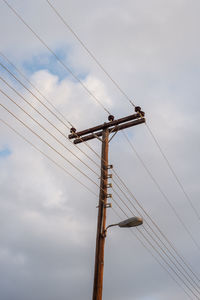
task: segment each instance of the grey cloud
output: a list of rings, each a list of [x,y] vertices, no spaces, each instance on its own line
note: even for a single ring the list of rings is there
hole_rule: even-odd
[[[199,1],[158,1],[149,1],[83,1],[52,1],[99,59],[135,102],[144,108],[148,122],[158,138],[199,212],[199,81]],[[77,183],[38,154],[5,127],[1,126],[1,145],[8,145],[13,154],[0,162],[1,195],[0,200],[0,234],[1,296],[3,300],[34,299],[44,300],[63,299],[90,299],[92,292],[95,234],[96,229],[97,199]],[[105,257],[104,300],[137,299],[146,300],[187,299],[187,297],[135,238],[125,231],[113,228],[106,241]],[[80,47],[55,16],[46,4],[46,1],[9,1],[53,49],[69,49],[66,56],[76,73],[88,74],[83,80],[98,96],[117,118],[134,111]],[[110,145],[110,160],[140,202],[156,221],[160,227],[190,264],[195,272],[199,273],[199,252],[159,192],[154,185],[125,141],[119,133]],[[60,80],[48,70],[42,70],[33,74],[31,78],[75,126],[80,129],[106,121],[106,113],[69,77]],[[199,243],[199,223],[184,196],[175,182],[144,126],[139,127],[126,131],[134,145],[187,225]],[[24,61],[31,61],[33,55],[44,56],[47,52],[1,2],[1,48],[19,67],[24,67]],[[20,126],[1,109],[1,116],[23,133],[48,154],[55,158],[71,172],[98,193],[98,188],[93,186],[61,159]],[[108,214],[108,224],[116,222],[117,216],[109,209]],[[80,162],[66,152],[67,157],[92,176]],[[53,122],[68,135],[67,129],[51,116]],[[58,150],[64,149],[51,138],[47,138]],[[96,141],[90,144],[100,153],[100,143]],[[25,116],[10,104],[12,110],[25,120]],[[8,100],[1,96],[4,105],[8,105]],[[79,154],[86,163],[91,164],[83,155]],[[17,103],[22,103],[21,99],[15,96]],[[29,100],[34,101],[30,96],[23,92]],[[52,133],[58,133],[48,125]],[[89,151],[85,146],[81,145],[84,150]],[[74,148],[67,142],[69,149]],[[42,136],[48,137],[41,131]],[[14,97],[14,93],[8,92]]]

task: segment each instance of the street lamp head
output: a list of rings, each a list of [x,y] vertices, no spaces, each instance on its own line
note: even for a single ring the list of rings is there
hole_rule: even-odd
[[[107,227],[104,232],[103,235],[106,236],[107,230],[109,228],[114,226],[118,226],[122,228],[126,228],[135,227],[143,224],[143,219],[140,217],[134,217],[127,219],[121,222],[114,224],[112,224],[108,226]]]
[[[143,219],[140,217],[133,217],[128,219],[127,219],[119,223],[118,222],[118,226],[123,228],[124,227],[135,227],[143,224]]]

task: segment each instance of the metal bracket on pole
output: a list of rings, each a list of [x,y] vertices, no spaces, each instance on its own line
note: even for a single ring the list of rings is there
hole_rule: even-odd
[[[118,132],[119,131],[116,131],[109,140],[108,142],[110,143],[110,142]]]
[[[106,198],[112,198],[112,194],[108,194],[107,193]]]
[[[106,203],[108,204],[104,205],[105,208],[112,208],[112,203]]]
[[[112,179],[112,174],[108,174],[107,177],[108,180],[109,178]]]
[[[102,142],[102,139],[98,137],[94,132],[93,135],[93,136],[97,138],[98,140]]]
[[[108,188],[112,188],[112,183],[109,183],[105,186]]]
[[[107,169],[113,169],[113,165],[111,165],[113,164],[109,165],[108,164]]]

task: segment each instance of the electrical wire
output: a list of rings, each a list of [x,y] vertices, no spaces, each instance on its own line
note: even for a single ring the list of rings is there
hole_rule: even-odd
[[[4,109],[6,108],[4,107],[3,105]],[[8,109],[7,111],[9,112]],[[17,119],[19,120],[18,117]],[[13,115],[13,114],[12,113],[12,115]],[[27,126],[26,125],[26,127],[27,127]],[[30,128],[29,127],[29,129],[30,129]],[[43,141],[44,141],[44,140],[43,139]],[[186,284],[186,286],[187,286],[187,285]]]
[[[79,36],[69,24],[61,15],[52,3],[48,0],[46,0],[46,1],[58,17],[62,22],[74,36],[76,39],[95,62],[99,67],[106,75],[116,87],[120,92],[129,102],[133,107],[137,107],[136,106],[130,98],[120,86],[113,78],[110,74],[99,61],[94,54],[86,45],[81,39]],[[200,220],[200,215],[197,210],[188,194],[187,193],[184,187],[168,159],[161,147],[160,144],[149,126],[145,123],[146,126],[149,132],[157,146],[159,150],[167,164],[171,172],[183,193],[188,201],[189,204],[196,216],[197,216],[198,220]]]
[[[187,295],[190,299],[193,299],[188,293],[181,285],[176,279],[168,270],[159,260],[153,253],[150,249],[150,248],[147,247],[140,237],[139,238],[137,234],[136,234],[134,229],[129,229],[130,232],[133,237],[136,238],[147,251],[156,261],[161,267],[162,268],[165,270],[172,279]],[[123,218],[117,213],[117,211],[112,208],[114,212],[119,218],[122,222]],[[126,213],[124,214],[128,217],[126,214]]]
[[[50,148],[53,150],[66,161],[79,172],[91,182],[98,187],[99,187],[97,183],[93,180],[86,174],[76,166],[69,160],[58,151],[52,146],[47,142],[38,134],[35,132],[26,124],[21,120],[13,113],[2,104],[0,104],[1,107],[5,110],[17,120],[28,129],[41,140]]]
[[[56,129],[65,137],[65,135],[56,127],[42,114],[33,106],[15,89],[5,80],[1,77],[0,78],[4,83],[5,83],[19,96],[30,106],[51,125]],[[68,148],[67,149],[63,143],[62,143],[53,135],[47,130],[29,114],[22,108],[10,97],[4,92],[1,90],[2,93],[11,101],[16,105],[33,120],[44,130],[49,134],[59,143],[64,147],[71,152]],[[98,176],[98,174],[93,171],[87,164],[86,166]],[[34,97],[36,97],[35,94],[31,93]],[[18,80],[17,81],[21,83],[16,77],[14,78]],[[9,73],[12,75],[13,75],[10,71]],[[80,160],[79,157],[76,156],[76,158],[78,158]],[[95,152],[98,156],[99,157],[100,157],[96,152]],[[85,164],[82,160],[81,161],[81,162]],[[24,87],[27,89],[25,85]],[[6,69],[7,71],[7,68]],[[29,92],[29,89],[28,90]]]
[[[191,278],[190,275],[188,280],[188,278],[183,272],[171,258],[168,254],[157,241],[147,229],[143,226],[144,231],[148,234],[148,235],[154,242],[157,246],[167,258],[174,266],[178,271],[192,287],[199,295],[198,285],[196,289],[196,286],[192,283],[194,282],[196,284],[192,279],[193,282],[191,282]],[[197,299],[200,299],[200,296],[199,297],[195,294],[184,280],[182,278],[182,281],[190,290]],[[128,209],[131,213],[134,217],[135,215],[132,210],[128,207],[121,197],[118,196],[119,198]],[[138,231],[148,240],[145,236],[140,229],[137,228]]]
[[[110,115],[111,114],[109,111],[101,102],[88,88],[83,82],[83,81],[78,78],[73,72],[56,54],[46,43],[25,21],[20,15],[6,0],[2,0],[12,11],[21,21],[34,35],[51,53],[62,66],[71,74],[74,78],[86,91],[104,110],[106,113]]]
[[[176,181],[180,187],[180,188],[188,201],[189,204],[196,216],[197,216],[198,220],[200,220],[200,215],[194,205],[188,194],[186,192],[183,185],[180,180],[179,178],[172,167],[172,166],[169,161],[167,157],[161,147],[160,144],[157,139],[153,133],[151,128],[146,124],[148,130],[150,134],[158,148],[162,156],[166,162],[168,166],[168,167],[176,180]]]
[[[5,0],[4,2],[6,2]]]
[[[92,58],[100,68],[107,76],[117,88],[125,98],[129,101],[131,105],[135,107],[136,106],[126,93],[123,91],[119,85],[112,77],[109,73],[103,66],[95,56],[89,49],[86,45],[80,38],[78,35],[66,21],[61,15],[55,7],[49,2],[51,1],[46,0],[49,5],[53,10],[59,18],[68,29],[74,36],[86,51]]]
[[[48,146],[58,154],[70,164],[75,168],[83,175],[89,180],[93,183],[98,187],[99,187],[90,177],[80,170],[80,168],[79,168],[72,163],[65,157],[60,153],[53,147],[48,143],[39,135],[35,132],[27,125],[22,121],[15,115],[3,105],[1,103],[0,106],[1,106],[16,119],[20,122],[28,129],[44,142]],[[16,104],[18,108],[19,108],[25,113],[33,120],[44,130],[47,131],[55,140],[55,136],[52,136],[50,132],[48,131],[40,124],[29,114],[17,104],[16,103],[14,100],[1,90],[0,91],[3,94],[10,100],[15,104]],[[102,189],[101,186],[100,189]],[[57,138],[56,140],[58,141]]]
[[[148,243],[158,254],[166,264],[171,270],[179,279],[190,291],[195,297],[196,298],[199,300],[200,299],[187,284],[183,281],[181,277],[171,266],[161,254],[157,250],[148,238],[147,239],[142,231],[140,231],[140,233],[143,237]],[[138,231],[140,230],[138,229],[137,229]]]
[[[164,251],[161,245],[160,247],[160,245],[148,230],[144,227],[144,229],[146,232],[157,245],[161,250],[168,258],[176,267],[181,273],[189,282],[198,293],[200,293],[199,292],[193,284],[195,284],[199,290],[199,286],[193,279],[187,271],[179,262],[169,249],[162,241],[156,233],[151,227],[147,221],[148,220],[145,220],[145,224],[147,224],[149,228],[150,228],[157,238],[167,250],[174,259],[184,271],[190,279],[190,280],[186,277],[184,273],[180,270],[176,263],[173,262],[173,261],[165,250]],[[131,213],[131,214],[135,216],[135,215],[131,209],[128,206],[122,198],[118,195],[117,195],[118,197],[121,201]],[[133,206],[137,212],[141,215],[140,213],[134,205]],[[113,188],[114,193],[116,193],[116,192]],[[192,284],[191,282],[192,280]]]
[[[69,129],[69,128],[58,116],[41,101],[36,95],[19,80],[12,72],[1,63],[0,62],[0,66],[5,70],[21,85],[43,106],[55,117],[66,127]],[[69,140],[71,144],[73,144],[81,152],[88,158],[98,167],[100,166],[86,153],[79,147],[72,142],[67,136],[48,120],[33,106],[29,103],[29,105],[31,105],[33,109],[37,111],[42,117],[46,119],[46,121],[52,125],[64,138]],[[21,97],[22,97],[15,89],[8,84],[8,82],[1,77],[2,82],[3,81]],[[88,144],[88,148],[90,148],[94,153],[94,150]],[[67,122],[71,123],[68,121],[67,121]]]
[[[42,93],[41,92],[27,77],[20,69],[16,67],[16,65],[11,62],[5,54],[0,51],[0,55],[21,75],[21,77],[27,81],[31,87],[35,89],[39,94],[57,113],[70,125],[68,126],[68,125],[64,123],[64,126],[69,129],[71,128],[69,127],[69,126],[73,127],[74,127],[72,123],[68,121],[64,115],[57,109],[55,105],[53,105],[52,101],[48,100],[46,96]],[[1,65],[4,69],[5,69],[5,66]],[[10,72],[10,75],[14,74],[12,73]],[[9,70],[7,69],[6,69],[7,71]]]
[[[124,136],[131,148],[134,152],[151,178],[154,183],[157,187],[160,192],[169,205],[179,221],[186,231],[200,252],[200,247],[199,245],[188,228],[185,224],[185,223],[180,216],[177,211],[168,198],[161,188],[157,181],[147,167],[139,155],[136,151],[129,139],[125,132],[124,135]]]
[[[200,299],[200,298],[196,296],[196,295],[187,284],[188,283],[185,283],[181,276],[178,274],[168,262],[166,259],[158,250],[152,243],[144,234],[141,230],[136,227],[137,231],[141,234],[144,239],[153,249],[165,263],[170,269],[179,279],[190,291],[195,297],[195,298]],[[148,248],[147,247],[141,239],[136,235],[135,231],[134,231],[130,229],[132,233],[140,242],[145,248],[156,260],[161,266],[179,286],[187,294],[190,299],[193,299],[188,293],[178,282],[171,274],[160,262],[153,254],[151,250]],[[128,218],[128,216],[120,206],[121,205],[117,204],[117,201],[113,199],[115,203],[127,218]]]
[[[61,166],[51,158],[48,155],[42,151],[31,142],[22,135],[15,129],[5,121],[1,119],[0,120],[3,123],[13,131],[25,141],[29,144],[35,149],[41,153],[43,155],[57,166],[63,170],[63,171],[69,175],[75,180],[83,186],[90,192],[96,196],[97,195],[84,184],[78,179],[75,177],[64,168]],[[136,237],[140,242],[154,258],[161,266],[170,276],[183,290],[187,295],[190,299],[192,299],[190,295],[187,292],[171,274],[159,261],[153,254],[146,246],[138,236],[136,236]],[[133,234],[133,232],[131,233]],[[135,233],[134,235],[135,237]]]
[[[0,119],[1,122],[3,123],[19,136],[25,141],[29,144],[36,150],[46,157],[46,158],[52,162],[58,167],[64,171],[64,172],[70,176],[76,181],[80,184],[91,193],[97,197],[98,195],[87,186],[84,183],[78,179],[62,166],[60,165],[54,160],[44,152],[41,150],[30,141],[26,138],[14,128],[4,120],[2,119]]]
[[[0,88],[0,92],[5,96],[21,110],[27,115],[38,125],[52,137],[62,146],[82,163],[91,171],[96,175],[98,176],[100,175],[96,172],[89,166],[80,158],[72,151],[68,148],[54,135],[42,125],[34,118],[19,105],[10,97],[2,90]],[[19,94],[24,101],[29,104],[29,103],[23,96]],[[47,120],[44,116],[42,117],[46,119],[44,120]],[[52,126],[54,125],[50,122],[52,125]],[[16,93],[18,94],[17,91]],[[0,78],[1,80],[1,76]]]
[[[10,71],[7,67],[0,62],[0,66],[5,70],[19,83],[20,83],[21,86],[23,86],[23,88],[27,90],[38,102],[42,105],[56,118],[66,127],[69,129],[70,129],[69,126],[68,126],[50,109],[49,108],[49,107],[40,100],[39,97],[38,97],[25,85]],[[66,136],[65,137],[66,139]]]
[[[104,110],[110,115],[110,113],[97,97],[93,94],[79,78],[72,72],[66,64],[62,62],[52,49],[42,40],[39,36],[24,20],[14,8],[5,0],[3,0],[4,2],[13,12],[23,23],[40,41],[56,58],[63,67],[77,80],[88,93],[89,95],[93,97],[98,104],[101,105]],[[184,194],[189,202],[195,213],[197,216],[197,211],[194,206],[191,199],[190,198],[186,192],[178,177],[173,169],[166,156],[165,154],[163,157],[166,161],[171,171]],[[147,128],[152,136],[162,154],[163,155],[164,154],[162,149],[157,141],[157,140],[150,129],[149,125]],[[128,97],[128,101],[135,107],[135,105]],[[111,78],[110,78],[115,85],[120,86]],[[122,91],[125,97],[126,95],[119,86],[121,93]],[[88,49],[87,53],[91,53],[94,56]],[[198,219],[200,219],[199,213],[198,215]],[[100,62],[98,66],[101,66]],[[107,72],[103,67],[102,71],[103,69]]]
[[[195,285],[200,289],[199,283],[199,279],[196,275],[192,270],[191,268],[179,254],[173,245],[162,232],[157,225],[152,219],[149,214],[145,211],[141,205],[139,205],[143,212],[151,221],[165,240],[167,241],[170,246],[174,251],[179,258],[193,275],[197,280],[198,282],[197,284],[195,280],[194,280],[188,272],[177,259],[173,253],[171,251],[165,244],[158,235],[148,222],[146,218],[145,221],[145,223],[150,229],[156,237],[165,248],[167,250],[177,263],[190,278]],[[115,181],[113,179],[113,181],[118,188],[122,193],[131,205],[135,209],[137,213],[141,216],[141,214],[140,212],[133,203],[127,196]],[[125,202],[120,196],[120,199],[127,208],[132,212],[125,203]],[[137,198],[136,201],[138,204]]]
[[[152,223],[156,228],[161,235],[169,245],[174,251],[179,258],[193,275],[199,283],[200,280],[196,274],[193,271],[191,267],[185,260],[178,252],[175,247],[172,243],[162,231],[149,214],[143,207],[139,202],[137,199],[130,191],[125,184],[125,187],[128,191],[129,195],[131,193],[131,197],[138,205],[142,211]],[[113,178],[114,185],[115,184],[128,201],[134,208],[139,214],[141,214],[130,199],[129,198],[120,187]],[[166,245],[161,241],[159,236],[157,234],[151,227],[146,220],[146,223],[156,236],[166,248],[167,248],[171,255],[173,255]],[[123,182],[121,178],[119,176],[118,179],[121,182]],[[176,260],[175,256],[174,259]],[[186,269],[185,272],[187,273]],[[124,182],[123,185],[124,187]]]
[[[4,92],[3,94],[7,96]],[[6,110],[9,112],[11,111]],[[4,109],[6,108],[4,107],[3,105]],[[28,126],[29,130],[31,129],[29,128]],[[9,99],[10,99],[10,98],[9,97]],[[15,103],[15,102],[14,101],[14,103]],[[18,107],[19,107],[19,106],[18,105]],[[24,111],[24,110],[23,109],[23,111]],[[13,114],[12,113],[12,115],[13,115]],[[29,114],[29,116],[30,116],[30,115]],[[32,119],[33,119],[33,118],[32,117]],[[18,118],[18,120],[19,120],[19,119]],[[26,127],[27,127],[27,126],[26,125]],[[44,140],[43,139],[43,141],[44,141]],[[79,169],[79,171],[80,171],[80,170]]]

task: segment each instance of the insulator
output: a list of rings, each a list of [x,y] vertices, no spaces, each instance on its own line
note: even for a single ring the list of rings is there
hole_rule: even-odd
[[[70,130],[70,133],[75,133],[76,131],[76,130],[73,126]]]
[[[136,106],[135,108],[135,112],[140,112],[141,111],[141,107],[140,106]]]
[[[109,121],[114,121],[114,116],[113,115],[109,115],[108,118]]]
[[[140,114],[143,118],[145,116],[145,112],[141,111],[140,110]]]

